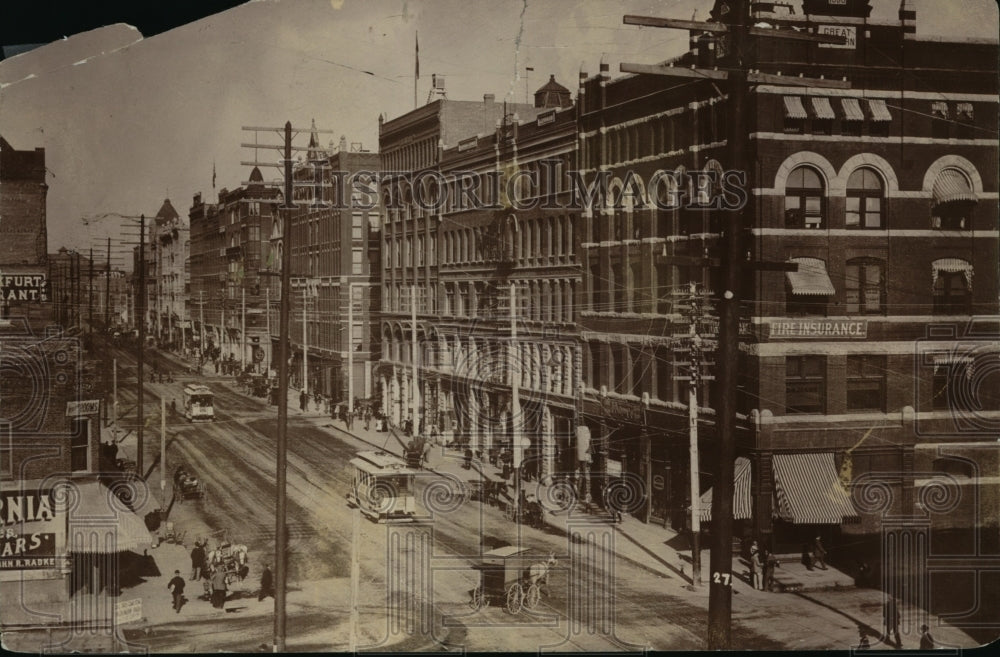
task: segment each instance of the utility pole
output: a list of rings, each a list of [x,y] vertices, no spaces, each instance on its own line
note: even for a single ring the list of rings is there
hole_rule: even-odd
[[[117,359],[113,359],[113,406],[112,413],[113,429],[112,433],[116,443],[118,438],[118,411],[117,380]]]
[[[522,485],[520,472],[523,458],[522,431],[520,425],[522,420],[519,393],[520,374],[516,317],[516,283],[512,281],[510,285],[509,305],[510,343],[508,350],[508,368],[511,378],[511,406],[510,410],[512,459],[514,482],[514,501],[515,517],[520,518],[521,485]]]
[[[307,292],[308,282],[303,278],[303,302],[302,315],[303,337],[303,384],[302,389],[305,394],[308,394],[308,340],[307,305],[308,301],[307,296]]]
[[[417,332],[417,310],[416,301],[417,297],[415,285],[411,285],[410,289],[411,303],[411,333],[412,355],[412,382],[411,407],[413,434],[415,437],[419,432],[419,398],[418,368],[419,358]]]
[[[228,333],[225,319],[226,297],[228,291],[226,289],[223,293],[222,297],[220,327],[221,331],[220,342],[220,348],[227,342]]]
[[[241,287],[241,292],[241,371],[246,371],[246,310],[245,287]]]
[[[204,362],[206,329],[204,319],[204,290],[199,290],[199,308],[200,330],[199,334],[201,350],[201,361]]]
[[[90,254],[88,272],[88,335],[92,336],[93,318],[93,250],[91,247],[89,253]]]
[[[110,282],[111,260],[111,255],[110,251],[111,247],[111,240],[109,236],[107,239],[107,257],[106,270],[105,293],[105,318],[104,322],[106,331],[110,326]]]
[[[276,454],[275,569],[275,610],[273,651],[285,653],[286,623],[287,560],[287,421],[289,373],[289,329],[291,313],[291,215],[296,203],[293,193],[292,124],[287,121],[283,128],[243,127],[247,131],[283,131],[283,146],[277,146],[245,143],[240,146],[256,149],[260,148],[279,149],[284,153],[282,159],[284,186],[282,192],[282,203],[278,208],[281,217],[283,250],[280,275],[278,379],[279,385]],[[276,166],[270,162],[241,162],[253,166]],[[270,203],[275,200],[271,199],[252,199]],[[332,133],[328,131],[311,130],[315,132]]]
[[[713,540],[711,553],[707,649],[726,650],[731,647],[732,582],[732,541],[737,379],[738,373],[740,296],[747,259],[743,242],[743,231],[753,223],[750,211],[742,206],[726,216],[723,222],[720,257],[722,269],[719,309],[719,398],[716,410],[716,438],[718,446],[713,495]],[[720,22],[703,22],[625,15],[623,24],[680,29],[707,34],[716,39],[728,39],[726,51],[716,62],[715,49],[699,56],[701,67],[631,64],[620,64],[621,72],[672,76],[723,83],[728,92],[727,151],[725,168],[745,176],[743,184],[750,189],[749,135],[747,125],[746,99],[750,83],[835,88],[851,88],[848,82],[763,73],[750,70],[754,67],[747,44],[748,37],[788,39],[816,43],[843,44],[841,37],[750,26],[749,0],[717,0],[713,13]]]
[[[679,367],[688,369],[688,375],[673,377],[677,380],[689,382],[689,426],[691,537],[692,559],[692,590],[702,586],[701,571],[700,520],[701,516],[700,497],[700,466],[698,436],[699,407],[698,402],[698,389],[703,381],[714,380],[713,376],[703,375],[702,366],[710,364],[703,361],[702,354],[709,346],[699,333],[698,324],[706,320],[695,281],[691,282],[687,302],[689,314],[689,331],[675,349],[688,352],[689,362],[676,362]]]
[[[265,303],[266,331],[267,345],[265,353],[266,353],[266,370],[265,374],[269,377],[270,367],[272,361],[271,344],[271,326],[270,303],[269,293],[270,289],[268,286],[265,291],[266,302]]]
[[[160,468],[160,479],[161,501],[165,501],[166,473],[167,464],[166,463],[166,403],[165,396],[161,395],[160,416]]]
[[[137,296],[137,302],[136,315],[138,319],[139,341],[137,360],[137,423],[136,430],[137,440],[136,461],[137,471],[142,478],[144,472],[143,465],[143,454],[144,446],[143,442],[144,420],[143,406],[144,400],[144,355],[146,335],[146,297],[147,293],[146,284],[145,237],[145,218],[143,213],[140,217],[139,255],[139,282],[140,292]]]
[[[352,416],[354,403],[353,366],[353,309],[354,291],[355,283],[349,283],[348,288],[349,293],[348,297],[347,358],[347,408],[348,416]]]

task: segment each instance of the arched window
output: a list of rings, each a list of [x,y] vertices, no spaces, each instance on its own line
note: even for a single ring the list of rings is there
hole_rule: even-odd
[[[884,265],[882,261],[869,258],[857,258],[848,261],[845,270],[846,313],[878,314],[884,312],[885,302]]]
[[[935,180],[933,188],[932,224],[933,228],[949,230],[972,230],[972,212],[978,200],[971,183],[965,173],[957,169],[949,168],[940,172]]]
[[[817,171],[811,167],[801,166],[794,169],[790,174],[786,182],[785,205],[785,228],[823,228],[825,224],[825,187]]]
[[[847,180],[847,191],[845,225],[849,228],[884,228],[883,214],[884,200],[884,193],[881,177],[872,169],[865,166],[854,171]]]

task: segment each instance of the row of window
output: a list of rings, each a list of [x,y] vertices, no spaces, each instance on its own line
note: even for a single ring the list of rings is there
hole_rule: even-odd
[[[413,292],[410,285],[386,283],[383,287],[383,298],[386,312],[411,313],[412,297],[416,297],[417,311],[421,313],[441,313],[445,315],[468,317],[497,317],[509,313],[509,287],[499,287],[483,281],[460,281],[456,282],[446,282],[439,286],[418,285]],[[576,320],[576,300],[578,293],[578,283],[572,280],[554,279],[550,280],[519,281],[516,293],[517,317],[523,321],[570,323]]]

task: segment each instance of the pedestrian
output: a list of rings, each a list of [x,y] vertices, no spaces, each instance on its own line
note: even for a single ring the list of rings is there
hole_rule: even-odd
[[[300,410],[306,413],[307,409],[307,405],[309,400],[308,394],[304,389],[300,393]]]
[[[823,570],[827,570],[825,559],[827,552],[822,543],[820,536],[816,536],[812,545],[812,553],[814,564],[817,567]]]
[[[857,650],[870,650],[871,646],[868,638],[867,633],[864,627],[859,626],[859,645],[857,646]]]
[[[773,590],[774,575],[774,570],[780,563],[778,560],[770,550],[766,550],[763,557],[764,567],[764,590],[771,591]]]
[[[273,576],[269,564],[265,564],[261,577],[260,585],[260,589],[258,597],[258,601],[263,601],[264,598],[268,596],[274,598]]]
[[[226,573],[221,567],[215,569],[212,575],[211,583],[212,587],[212,603],[214,608],[223,609],[227,592]]]
[[[812,571],[813,567],[813,554],[809,543],[803,543],[801,560],[803,565],[807,568],[808,571]]]
[[[185,582],[178,569],[174,571],[174,576],[169,582],[167,588],[171,590],[173,601],[173,607],[176,613],[180,613],[179,612],[183,603],[183,595],[185,586]]]
[[[206,556],[204,548],[200,541],[196,541],[195,546],[191,552],[191,557],[192,571],[191,580],[196,580],[200,579],[202,570],[205,566],[205,560]]]
[[[900,623],[899,614],[896,599],[890,596],[887,600],[884,607],[885,635],[885,642],[888,643],[890,636],[894,636],[896,648],[901,650],[902,646],[899,627]]]
[[[937,648],[935,642],[929,631],[929,627],[924,623],[920,628],[921,633],[919,645],[919,650],[933,650]]]
[[[763,564],[761,559],[760,550],[757,541],[753,541],[750,548],[750,572],[752,585],[755,590],[763,590],[762,582],[763,568]]]

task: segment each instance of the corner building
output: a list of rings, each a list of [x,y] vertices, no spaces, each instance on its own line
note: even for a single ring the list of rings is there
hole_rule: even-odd
[[[915,519],[930,528],[995,525],[997,486],[990,482],[1000,465],[995,439],[1000,419],[998,370],[997,42],[916,36],[916,14],[903,2],[897,20],[870,20],[868,2],[810,2],[808,16],[773,12],[773,3],[752,3],[753,22],[784,30],[847,34],[847,42],[839,46],[750,37],[753,67],[764,73],[848,80],[851,89],[839,90],[772,83],[750,87],[746,121],[749,145],[747,260],[798,266],[796,271],[747,265],[743,290],[735,512],[742,534],[759,536],[781,550],[793,550],[818,533],[835,545],[848,533],[876,533],[893,516]],[[579,136],[581,167],[591,175],[610,170],[609,189],[624,188],[623,203],[592,206],[585,212],[581,240],[586,299],[579,322],[584,355],[583,414],[596,436],[597,469],[633,472],[644,482],[645,518],[681,525],[687,505],[686,383],[675,382],[670,336],[688,330],[673,298],[693,280],[718,294],[715,269],[689,265],[685,257],[717,257],[721,231],[729,229],[727,212],[701,206],[718,192],[682,172],[727,170],[725,85],[671,76],[635,75],[612,79],[603,64],[601,74],[581,82]],[[714,467],[714,385],[699,391],[702,500],[709,501]],[[691,33],[692,50],[670,64],[726,67],[726,42]]]

